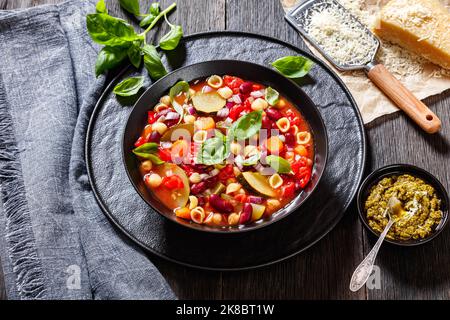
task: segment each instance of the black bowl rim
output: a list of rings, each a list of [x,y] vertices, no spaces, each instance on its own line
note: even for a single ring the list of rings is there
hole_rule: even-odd
[[[316,190],[324,174],[328,160],[329,154],[329,145],[328,132],[321,114],[316,105],[301,87],[292,80],[286,77],[285,78],[293,84],[309,101],[318,117],[325,134],[325,152],[322,165],[323,169],[319,174],[316,183],[311,190],[300,203],[291,208],[285,215],[281,215],[282,212],[286,211],[288,204],[273,214],[282,217],[278,218],[275,217],[268,221],[264,221],[251,225],[249,225],[245,228],[229,228],[199,227],[190,223],[181,223],[169,218],[158,210],[143,196],[134,182],[130,174],[125,161],[126,154],[124,149],[125,133],[127,125],[135,107],[143,98],[146,92],[152,89],[152,87],[169,76],[187,68],[191,68],[196,66],[213,62],[228,62],[233,63],[237,62],[251,65],[268,70],[268,71],[280,76],[284,76],[273,70],[263,65],[247,61],[234,59],[218,59],[199,62],[178,68],[170,72],[150,85],[134,104],[133,107],[127,117],[123,130],[121,143],[122,155],[122,162],[125,168],[126,173],[135,190],[142,199],[155,211],[166,219],[177,225],[180,225],[189,229],[210,234],[241,234],[270,226],[272,224],[282,220],[287,217],[293,212],[303,205]],[[295,197],[298,197],[303,193],[301,192]]]
[[[414,165],[408,164],[403,164],[393,164],[380,167],[369,174],[360,185],[357,195],[357,208],[360,219],[365,227],[369,230],[371,234],[378,238],[381,235],[376,232],[368,225],[363,208],[363,204],[364,200],[362,198],[370,185],[376,181],[379,181],[381,177],[391,174],[408,173],[412,175],[416,172],[422,174],[427,182],[433,185],[438,193],[441,197],[441,201],[445,203],[445,210],[443,210],[443,221],[440,225],[440,228],[431,235],[423,239],[406,241],[397,240],[393,240],[385,238],[385,242],[398,246],[411,247],[418,246],[429,242],[437,237],[445,228],[449,219],[449,199],[448,192],[436,176],[424,169]]]

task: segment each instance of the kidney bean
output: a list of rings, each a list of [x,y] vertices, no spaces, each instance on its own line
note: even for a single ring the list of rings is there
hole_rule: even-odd
[[[217,184],[218,180],[218,176],[216,175],[217,176],[213,176],[208,178],[204,181],[206,185],[206,188],[211,188],[215,186]]]
[[[245,82],[241,84],[239,89],[242,94],[249,94],[253,89],[253,83],[251,82]]]
[[[268,116],[263,116],[262,121],[262,128],[266,129],[270,129],[272,121],[271,123],[271,121]]]
[[[294,147],[295,145],[295,138],[294,134],[290,133],[286,133],[285,136],[285,141],[286,145],[290,147]]]
[[[276,121],[283,117],[283,116],[280,111],[274,108],[269,108],[265,110],[265,111],[267,115],[272,121]]]
[[[207,188],[207,187],[205,182],[200,182],[196,184],[193,184],[191,187],[191,193],[194,195],[198,194],[206,190]]]
[[[247,223],[250,219],[251,218],[253,209],[250,203],[244,203],[242,211],[240,217],[239,223],[242,224]]]
[[[220,212],[226,213],[230,213],[233,212],[234,208],[232,204],[229,202],[223,199],[220,196],[213,194],[210,197],[210,204],[212,207]]]
[[[231,108],[236,104],[234,102],[228,102],[227,101],[226,106],[229,110]]]
[[[150,135],[148,139],[149,142],[159,143],[160,142],[161,134],[157,131],[153,131]]]

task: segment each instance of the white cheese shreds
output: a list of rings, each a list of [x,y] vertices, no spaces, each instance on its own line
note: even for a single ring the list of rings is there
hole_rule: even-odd
[[[305,11],[303,26],[305,30],[314,41],[334,60],[340,65],[349,66],[363,65],[371,61],[375,53],[377,45],[374,39],[358,22],[353,19],[349,19],[348,14],[338,6],[332,2],[326,1],[319,1],[315,4]]]

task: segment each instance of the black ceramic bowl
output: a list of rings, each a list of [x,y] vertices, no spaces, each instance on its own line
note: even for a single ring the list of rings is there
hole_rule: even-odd
[[[357,205],[360,218],[366,228],[377,237],[380,235],[369,226],[365,213],[364,204],[369,194],[371,188],[382,179],[389,176],[407,174],[420,178],[432,186],[433,186],[436,191],[438,198],[441,199],[441,209],[443,213],[443,218],[440,224],[435,229],[431,235],[423,239],[403,241],[387,239],[383,240],[392,244],[403,246],[415,246],[429,242],[441,233],[448,221],[449,198],[447,192],[444,187],[436,177],[425,170],[415,166],[406,164],[395,164],[380,168],[371,173],[363,182],[360,187],[357,196]]]
[[[188,227],[198,230],[210,232],[231,233],[253,230],[270,224],[287,216],[301,206],[316,188],[325,169],[328,150],[328,142],[326,130],[324,123],[317,108],[301,88],[292,81],[273,70],[260,65],[242,61],[230,60],[214,60],[191,65],[178,69],[156,82],[139,98],[130,114],[124,131],[122,144],[123,160],[129,179],[139,194],[149,205],[166,218]],[[315,157],[311,181],[301,193],[290,203],[267,219],[236,227],[219,228],[196,224],[176,217],[172,211],[167,208],[147,190],[138,169],[138,161],[132,152],[136,140],[140,135],[146,123],[147,112],[156,105],[160,98],[167,93],[172,86],[181,79],[189,82],[198,79],[207,77],[214,74],[221,75],[228,74],[257,82],[272,87],[298,107],[300,111],[309,124],[315,141]]]

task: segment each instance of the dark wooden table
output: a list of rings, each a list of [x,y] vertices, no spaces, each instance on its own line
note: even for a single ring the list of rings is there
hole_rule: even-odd
[[[386,245],[382,249],[376,262],[380,269],[381,289],[363,289],[356,293],[348,291],[349,281],[355,267],[374,244],[374,240],[363,228],[358,219],[356,210],[353,206],[336,228],[317,244],[305,252],[290,259],[272,266],[250,271],[230,272],[210,272],[187,268],[153,257],[152,258],[173,289],[180,298],[193,299],[450,299],[450,228],[430,244],[414,248],[403,248]],[[368,171],[391,163],[408,163],[420,166],[432,172],[450,189],[449,157],[450,153],[450,90],[443,94],[430,98],[425,101],[442,119],[443,129],[440,134],[431,136],[423,133],[403,115],[399,113],[381,118],[367,126],[369,145],[369,160]],[[279,0],[179,0],[177,9],[171,19],[183,25],[186,34],[203,31],[220,30],[239,30],[269,35],[289,42],[300,47],[305,47],[299,36],[283,19],[284,13]],[[47,3],[61,2],[57,0],[0,0],[0,9],[22,8]],[[115,0],[108,0],[107,4],[111,14],[118,16],[125,16]],[[2,279],[0,281],[0,298],[4,296]],[[170,4],[171,0],[164,0],[160,2],[164,7]],[[141,1],[147,9],[150,1]]]

